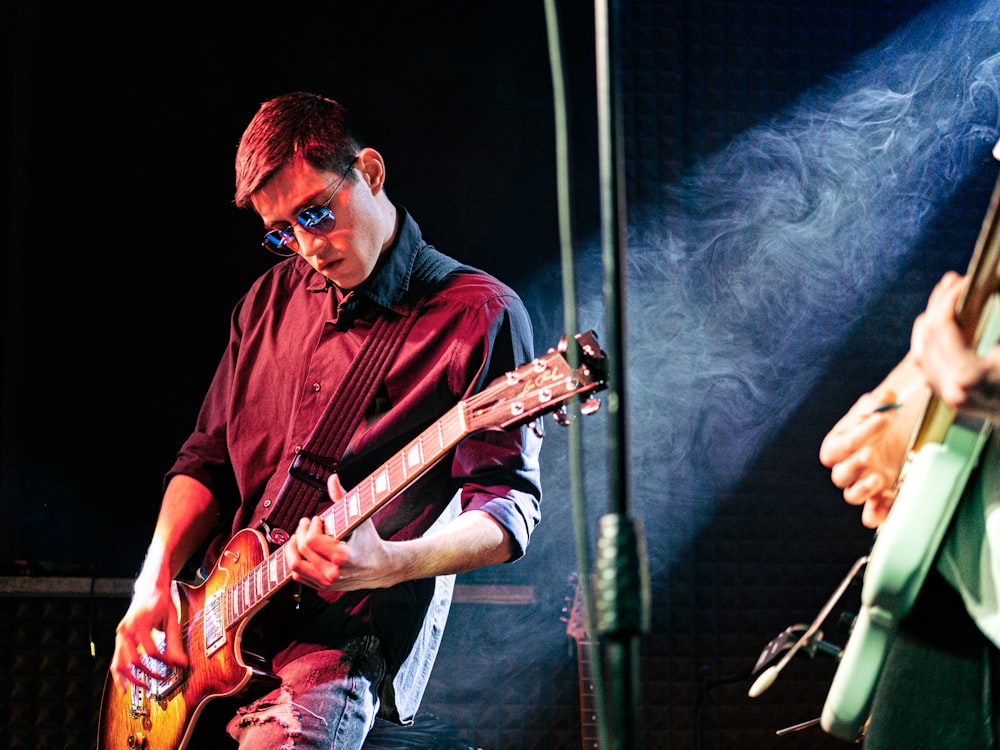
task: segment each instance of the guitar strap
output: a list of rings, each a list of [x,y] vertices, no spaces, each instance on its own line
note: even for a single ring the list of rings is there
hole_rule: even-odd
[[[322,502],[328,499],[327,480],[335,470],[344,450],[359,426],[371,399],[384,378],[431,292],[450,273],[464,266],[426,244],[418,252],[410,278],[410,295],[414,302],[410,315],[382,315],[377,319],[313,431],[297,453],[288,471],[288,475],[272,506],[272,510],[260,523],[269,541],[279,545],[287,541],[301,518],[314,515]]]

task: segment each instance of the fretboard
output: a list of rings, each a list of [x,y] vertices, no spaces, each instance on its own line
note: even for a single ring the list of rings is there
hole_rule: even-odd
[[[593,661],[598,655],[598,645],[594,642],[582,638],[577,641],[577,648],[579,679],[579,694],[581,737],[583,750],[597,750],[599,746],[599,731],[595,687],[593,677]]]
[[[428,470],[469,434],[465,411],[467,402],[460,402],[366,478],[320,514],[330,535],[337,539],[343,539],[366,519]],[[246,575],[224,590],[225,627],[229,627],[247,615],[291,578],[282,545]]]

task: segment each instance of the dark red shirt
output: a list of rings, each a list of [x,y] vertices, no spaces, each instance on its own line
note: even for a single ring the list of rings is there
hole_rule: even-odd
[[[167,477],[182,472],[210,487],[231,523],[210,549],[209,563],[231,537],[269,514],[298,448],[305,443],[378,316],[414,313],[409,281],[419,254],[432,251],[403,207],[401,228],[386,260],[362,287],[344,296],[298,256],[279,263],[258,278],[233,311],[229,341],[198,416],[195,430],[183,445]],[[338,473],[346,489],[360,482],[457,403],[533,357],[532,330],[526,311],[516,292],[484,272],[464,266],[447,277],[423,307],[344,454]],[[356,634],[373,633],[387,646],[394,685],[383,696],[389,716],[408,720],[416,710],[434,659],[450,600],[450,581],[428,581],[407,582],[391,589],[306,597],[298,609],[283,616],[267,637],[276,666],[306,651],[335,645]],[[459,492],[461,510],[485,510],[510,532],[521,557],[539,517],[540,490],[538,456],[541,439],[531,428],[471,434],[413,485],[374,514],[381,537],[401,541],[423,535]]]

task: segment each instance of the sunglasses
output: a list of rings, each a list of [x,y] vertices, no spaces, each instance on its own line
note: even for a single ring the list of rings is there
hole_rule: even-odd
[[[331,232],[336,227],[336,218],[330,208],[330,204],[356,163],[356,157],[338,182],[330,196],[323,204],[306,206],[296,216],[296,223],[310,234],[321,235]],[[266,233],[261,244],[269,251],[283,257],[288,257],[296,254],[296,240],[294,232],[294,224],[288,227],[272,229]]]

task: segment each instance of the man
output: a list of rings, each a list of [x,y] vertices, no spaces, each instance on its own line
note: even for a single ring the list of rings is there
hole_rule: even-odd
[[[292,93],[264,102],[244,132],[236,156],[236,205],[253,208],[266,225],[264,247],[288,257],[258,278],[233,312],[229,341],[191,433],[168,473],[160,513],[128,610],[119,625],[110,673],[119,689],[150,679],[139,648],[169,667],[187,666],[170,583],[210,538],[203,570],[210,570],[234,535],[247,528],[263,528],[284,550],[292,581],[289,595],[271,602],[249,623],[245,639],[268,660],[281,686],[239,709],[226,728],[242,749],[360,747],[378,715],[406,724],[414,716],[433,664],[450,600],[450,575],[521,558],[539,518],[539,434],[527,427],[470,436],[419,479],[339,542],[314,506],[288,523],[287,503],[327,481],[333,500],[368,476],[459,401],[532,358],[532,332],[526,309],[513,291],[485,273],[454,262],[425,243],[413,218],[386,195],[386,166],[379,152],[358,142],[339,103],[310,93]],[[348,429],[337,456],[316,456],[308,450],[331,398],[366,377],[376,382],[356,428]],[[345,378],[354,360],[379,349],[388,371],[378,380],[367,368]],[[376,336],[402,338],[394,350]],[[153,638],[154,628],[167,634],[162,649]],[[457,491],[461,511],[447,516]],[[220,747],[221,734],[206,742]]]
[[[903,619],[886,659],[876,690],[864,741],[867,750],[894,748],[948,750],[997,748],[1000,692],[1000,560],[995,558],[995,522],[990,520],[1000,506],[997,474],[1000,464],[995,435],[990,437],[968,482],[933,565],[909,615]],[[910,351],[878,388],[862,396],[823,440],[819,456],[849,503],[863,506],[862,521],[868,528],[878,528],[887,517],[895,499],[893,488],[913,431],[932,392],[963,419],[1000,420],[1000,346],[992,346],[983,357],[967,343],[956,321],[955,311],[967,281],[950,272],[936,285],[926,308],[913,325]]]

